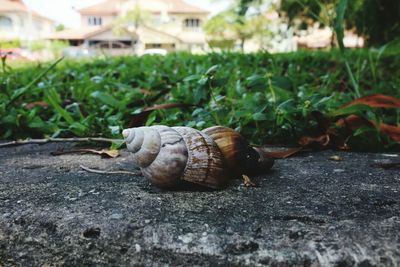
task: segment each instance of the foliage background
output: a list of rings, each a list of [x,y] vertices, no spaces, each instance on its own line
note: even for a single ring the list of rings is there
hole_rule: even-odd
[[[65,61],[53,69],[47,64],[13,69],[4,64],[0,78],[0,139],[53,136],[63,137],[72,136],[95,136],[120,137],[121,129],[129,127],[132,120],[146,108],[157,104],[180,103],[175,109],[156,109],[149,114],[145,124],[184,125],[200,129],[217,124],[229,126],[241,132],[254,143],[276,143],[295,144],[301,136],[320,134],[313,112],[317,111],[326,115],[333,122],[341,116],[329,115],[355,97],[339,51],[327,52],[305,52],[271,55],[267,53],[249,54],[211,54],[200,56],[185,54],[172,54],[165,57],[149,56],[141,57],[105,58],[87,62]],[[363,96],[378,93],[400,97],[400,55],[399,51],[359,50],[348,53],[349,61]],[[367,148],[371,150],[389,149],[395,144],[376,129],[368,128],[358,132],[354,148]],[[366,118],[395,125],[400,125],[400,115],[398,109],[361,109],[351,111]]]

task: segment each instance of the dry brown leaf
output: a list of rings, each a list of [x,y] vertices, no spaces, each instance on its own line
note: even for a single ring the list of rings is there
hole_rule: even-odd
[[[50,153],[55,156],[59,155],[70,154],[78,153],[79,154],[94,154],[99,155],[106,158],[115,158],[119,156],[120,155],[118,150],[112,150],[104,149],[100,150],[90,149],[73,149],[75,150],[59,151]]]
[[[48,108],[49,104],[47,102],[41,101],[37,101],[35,102],[27,103],[27,104],[23,106],[27,109],[31,109],[37,106],[43,107],[44,108]]]
[[[329,134],[324,134],[322,135],[317,137],[305,136],[301,137],[299,141],[299,144],[304,147],[305,146],[313,145],[316,144],[323,147],[327,147],[330,143],[331,139]]]
[[[343,159],[343,158],[337,155],[336,155],[329,157],[330,160],[335,161],[342,161]]]
[[[323,116],[320,112],[314,112],[313,114],[317,122],[321,132],[321,135],[317,136],[304,136],[299,139],[299,144],[304,147],[316,145],[316,146],[324,148],[332,145],[341,149],[348,150],[347,141],[351,135],[351,131],[354,131],[362,127],[375,127],[380,129],[380,131],[388,135],[393,141],[400,141],[400,127],[395,126],[382,123],[378,124],[374,121],[368,120],[356,115],[350,115],[335,122],[336,127],[348,129],[347,133],[339,135],[337,129],[334,127],[329,127],[329,120]],[[390,96],[379,94],[363,97],[350,102],[342,107],[342,108],[358,104],[367,105],[371,107],[392,108],[400,108],[400,100]]]
[[[142,88],[143,89],[139,89],[139,90],[143,95],[148,96],[153,94],[153,92],[151,90]]]
[[[335,126],[343,127],[349,129],[353,131],[357,129],[362,127],[367,126],[373,127],[374,125],[372,122],[368,121],[368,120],[356,115],[350,115],[345,118],[342,118],[338,120],[335,124],[337,125]]]
[[[391,96],[384,95],[380,94],[375,94],[377,95],[373,95],[360,98],[354,100],[343,106],[343,107],[347,107],[352,105],[361,104],[367,105],[371,107],[393,108],[400,108],[400,100]]]
[[[113,150],[106,150],[104,149],[100,151],[99,155],[109,157],[111,158],[115,158],[119,156],[120,154],[119,155],[119,150],[111,149]]]
[[[395,126],[382,123],[378,124],[372,121],[368,120],[356,115],[351,115],[349,116],[341,119],[336,122],[337,127],[338,126],[345,127],[351,130],[355,130],[361,127],[367,126],[374,127],[378,128],[379,126],[380,131],[388,135],[391,139],[395,141],[400,142],[400,127]]]
[[[383,132],[388,135],[391,139],[395,141],[400,142],[400,127],[398,127],[382,123],[379,125],[380,127],[381,132]]]

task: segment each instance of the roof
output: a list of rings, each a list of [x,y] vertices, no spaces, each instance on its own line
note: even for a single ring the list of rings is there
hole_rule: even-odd
[[[206,10],[187,3],[182,0],[118,0],[110,0],[85,8],[78,10],[83,15],[116,15],[124,9],[131,7],[133,8],[136,4],[140,5],[143,9],[151,12],[158,13],[165,11],[169,13],[180,13],[203,14],[207,14],[210,12]]]
[[[77,11],[83,15],[115,15],[119,13],[120,9],[120,5],[126,1],[122,0],[107,0],[109,1],[102,2],[98,4],[83,8]]]
[[[16,12],[31,13],[34,17],[49,21],[53,21],[52,20],[44,16],[43,16],[29,8],[24,4],[22,0],[5,0],[1,1],[0,10],[0,12]]]
[[[53,33],[46,39],[67,40],[84,40],[95,36],[104,32],[112,30],[111,24],[106,26],[90,26],[73,29],[68,29],[61,31]],[[176,41],[181,42],[181,40],[177,37],[161,31],[155,29],[147,26],[141,26],[137,32],[141,41],[147,43],[161,43],[165,42],[168,43],[172,43]],[[164,38],[159,38],[161,36]]]
[[[140,26],[137,32],[138,35],[140,40],[144,43],[172,43],[177,42],[175,41],[181,42],[182,40],[176,36],[167,33],[162,31],[157,30],[151,27],[143,25],[144,26]]]
[[[111,26],[85,26],[87,27],[83,27],[72,29],[65,29],[65,30],[52,33],[47,39],[68,40],[83,40],[92,36],[98,34],[107,30],[111,29]]]

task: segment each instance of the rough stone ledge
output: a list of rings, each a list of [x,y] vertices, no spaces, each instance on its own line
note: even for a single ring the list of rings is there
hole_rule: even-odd
[[[255,178],[259,188],[243,188],[237,180],[225,190],[206,192],[163,191],[153,187],[142,177],[122,175],[104,175],[85,172],[78,165],[106,170],[117,169],[134,170],[127,152],[123,152],[121,157],[114,159],[105,159],[92,155],[73,155],[51,156],[49,152],[72,146],[69,144],[48,144],[44,145],[28,145],[0,149],[0,266],[56,266],[60,265],[73,266],[124,266],[128,265],[151,266],[343,266],[400,266],[400,169],[383,169],[372,167],[373,163],[400,162],[399,154],[363,154],[331,151],[308,153],[277,162],[269,174]],[[344,159],[338,162],[329,160],[332,155],[338,155]]]

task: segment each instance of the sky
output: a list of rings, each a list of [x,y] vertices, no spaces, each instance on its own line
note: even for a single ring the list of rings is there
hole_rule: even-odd
[[[42,15],[54,20],[59,23],[61,23],[68,27],[75,27],[79,26],[80,22],[79,14],[74,10],[93,4],[104,1],[105,0],[24,0],[27,6],[31,8]],[[229,3],[229,1],[222,0],[218,1],[212,0],[183,0],[186,2],[194,5],[200,7],[204,8],[208,10],[213,14],[217,13],[225,8]]]

